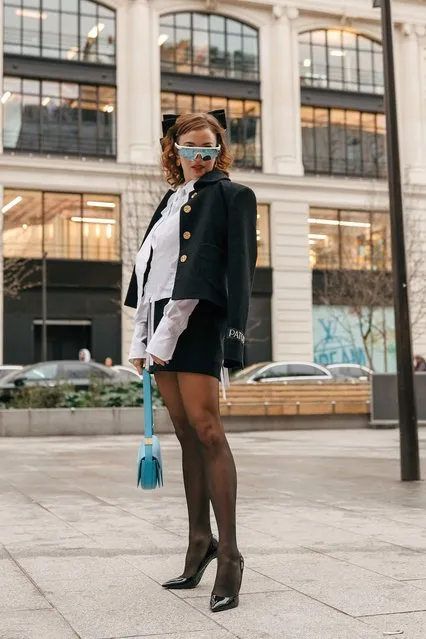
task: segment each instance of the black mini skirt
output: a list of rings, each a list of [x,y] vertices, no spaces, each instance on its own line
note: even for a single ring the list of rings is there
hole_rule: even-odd
[[[200,300],[189,318],[188,326],[180,336],[172,358],[169,363],[163,366],[153,363],[148,370],[152,373],[165,371],[197,373],[212,376],[219,380],[224,356],[224,340],[226,328],[226,314],[223,309],[212,303],[204,300]],[[163,316],[165,307],[170,299],[165,299],[155,302],[154,313],[154,329],[156,329]]]

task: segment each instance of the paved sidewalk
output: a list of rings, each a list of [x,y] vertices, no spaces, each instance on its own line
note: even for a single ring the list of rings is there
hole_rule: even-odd
[[[236,434],[230,436],[239,469],[239,542],[246,561],[240,608],[213,616],[207,609],[215,568],[211,565],[197,590],[167,593],[159,587],[162,581],[181,572],[187,533],[178,444],[172,436],[162,437],[166,477],[166,488],[147,494],[135,488],[135,458],[139,441],[133,437],[97,438],[3,439],[0,448],[0,639],[95,639],[157,637],[164,639],[266,639],[378,639],[385,636],[426,639],[426,484],[399,482],[398,431],[355,431],[287,432]],[[426,453],[426,430],[420,431],[423,459]]]

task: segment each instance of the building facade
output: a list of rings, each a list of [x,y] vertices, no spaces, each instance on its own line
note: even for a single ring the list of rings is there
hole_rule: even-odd
[[[0,104],[3,128],[0,162],[3,253],[3,361],[27,364],[41,357],[42,282],[46,283],[48,358],[73,358],[83,345],[101,362],[107,355],[126,362],[133,317],[121,304],[139,242],[164,188],[158,172],[161,113],[225,108],[228,118],[228,135],[235,160],[232,178],[251,186],[257,194],[259,255],[248,328],[247,361],[294,359],[319,362],[364,361],[363,345],[353,334],[364,317],[354,311],[355,304],[364,309],[373,302],[341,290],[345,276],[355,277],[360,289],[383,291],[391,276],[391,249],[386,167],[383,64],[379,14],[370,1],[302,0],[292,4],[259,0],[102,0],[3,0],[1,37],[3,88]],[[395,42],[407,239],[412,266],[412,309],[416,351],[426,353],[426,337],[423,319],[423,234],[426,222],[426,10],[420,1],[394,1]],[[383,293],[374,312],[374,324],[384,343],[375,347],[375,366],[390,369],[394,366],[391,299]]]

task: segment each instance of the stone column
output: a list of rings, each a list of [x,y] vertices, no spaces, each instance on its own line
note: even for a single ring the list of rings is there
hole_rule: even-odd
[[[426,30],[422,27],[404,24],[402,28],[403,38],[401,42],[400,53],[399,75],[400,79],[399,93],[401,109],[400,116],[401,128],[400,132],[402,157],[404,168],[410,172],[426,169],[426,158],[424,146],[426,141],[426,127],[424,120],[426,97],[424,76],[426,79],[426,50],[420,46],[419,38],[426,34]]]
[[[0,2],[0,51],[3,52],[3,48],[4,22],[3,15],[4,17],[3,2]],[[3,53],[0,57],[0,78],[3,78]],[[0,122],[3,122],[3,105],[0,101]],[[4,152],[3,151],[3,136],[0,136],[0,153]]]
[[[152,28],[153,24],[150,7],[148,0],[132,0],[129,6],[128,17],[128,52],[126,69],[127,77],[127,91],[128,107],[127,136],[129,152],[129,162],[136,164],[153,164],[154,134],[155,130],[153,108],[153,69],[157,43],[156,30]],[[121,44],[126,48],[126,40]]]
[[[4,200],[3,195],[4,186],[2,182],[0,185],[0,239],[1,237],[0,246],[0,363],[3,363],[3,349],[4,327],[4,282],[3,278],[4,252],[3,225],[3,213],[1,213],[1,208],[2,210]]]
[[[274,172],[284,174],[299,175],[303,174],[303,169],[301,153],[300,91],[297,29],[294,22],[299,14],[298,9],[293,7],[285,8],[276,4],[273,8],[273,20],[270,43],[271,53],[270,57],[271,61],[270,84],[272,107],[273,150]]]
[[[292,360],[313,361],[312,283],[312,274],[310,269],[308,236],[309,232],[309,205],[302,202],[279,200],[271,204],[271,247],[273,271],[272,327],[273,339],[273,361]]]

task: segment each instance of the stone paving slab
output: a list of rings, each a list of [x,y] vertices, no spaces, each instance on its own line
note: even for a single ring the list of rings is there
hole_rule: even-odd
[[[50,605],[40,592],[14,562],[9,559],[2,559],[0,562],[0,618],[3,611],[42,609],[43,608],[50,608]]]
[[[363,622],[353,618],[320,603],[295,591],[242,595],[239,608],[222,615],[220,621],[223,626],[235,636],[247,639],[282,639],[286,638],[299,639],[372,639],[378,635]],[[189,600],[191,604],[201,610],[205,609],[209,600],[198,598]]]
[[[424,639],[426,636],[426,612],[411,612],[411,613],[388,615],[363,618],[362,621],[377,630],[377,634],[372,637],[387,637],[391,639]]]
[[[49,638],[56,639],[78,639],[78,635],[74,632],[67,622],[54,610],[19,610],[18,612],[0,613],[0,635],[1,639],[44,639]]]
[[[394,631],[403,632],[402,639],[426,639],[426,484],[399,482],[399,440],[397,430],[261,432],[229,435],[239,471],[238,527],[240,548],[247,560],[239,609],[212,616],[207,607],[216,569],[212,563],[198,589],[169,593],[161,588],[162,581],[181,572],[187,539],[186,511],[181,476],[179,446],[173,436],[161,436],[166,484],[162,491],[142,492],[135,487],[135,458],[140,438],[132,437],[2,439],[0,461],[0,639],[120,639],[152,637],[167,639],[288,639],[379,639]],[[422,462],[426,456],[426,431],[420,431]]]
[[[315,599],[352,616],[383,614],[394,612],[426,610],[426,599],[421,591],[408,585],[347,563],[315,553],[306,552],[272,557],[266,562],[264,557],[252,558],[251,564],[255,570]]]

